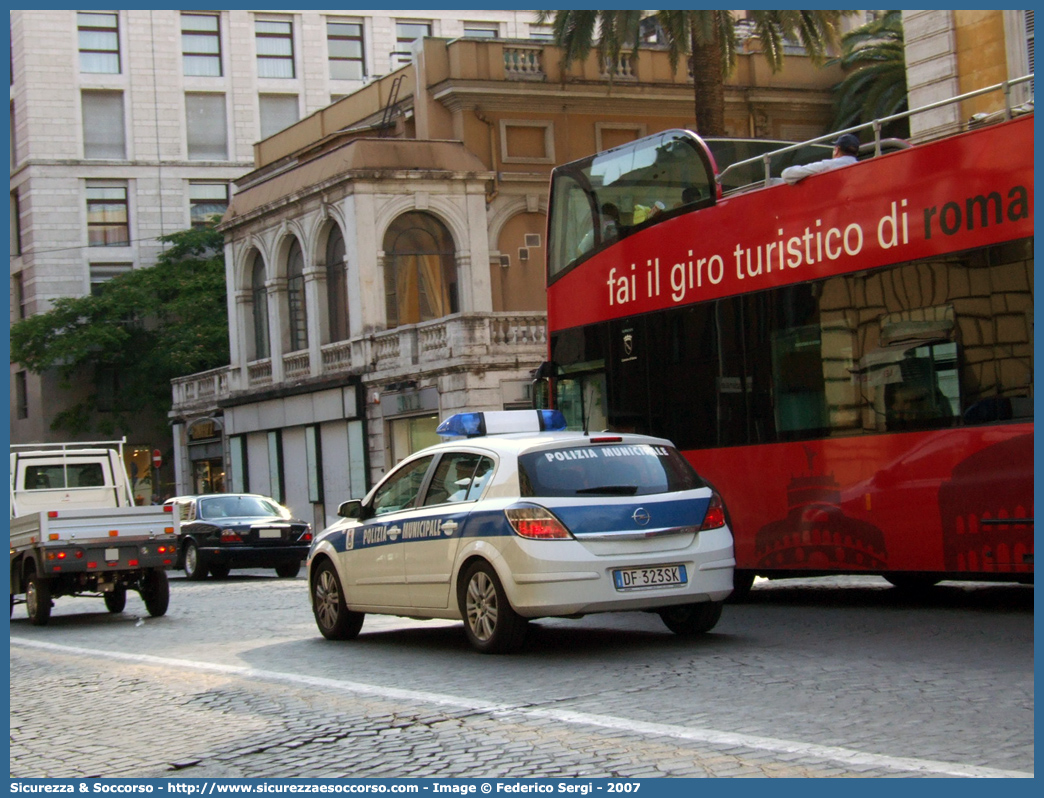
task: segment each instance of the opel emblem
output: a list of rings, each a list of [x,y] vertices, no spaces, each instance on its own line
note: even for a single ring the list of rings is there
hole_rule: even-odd
[[[640,507],[633,512],[632,519],[640,526],[644,526],[648,524],[650,520],[650,515],[646,509],[642,507]]]

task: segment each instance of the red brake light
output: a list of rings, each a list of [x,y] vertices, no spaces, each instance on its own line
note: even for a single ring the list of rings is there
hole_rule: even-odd
[[[561,522],[546,508],[536,506],[511,507],[505,510],[505,514],[515,533],[524,538],[545,540],[558,539],[571,539],[571,534]]]
[[[591,437],[591,443],[619,443],[623,441],[623,438],[620,436],[603,436],[599,437]]]
[[[724,506],[720,496],[716,492],[712,492],[709,504],[701,527],[701,531],[715,529],[725,526],[726,522]]]
[[[220,540],[223,542],[242,542],[242,538],[232,530],[226,529],[221,532]]]

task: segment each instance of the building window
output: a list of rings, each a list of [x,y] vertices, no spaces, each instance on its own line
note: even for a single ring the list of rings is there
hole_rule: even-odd
[[[229,437],[229,444],[231,475],[230,481],[231,493],[244,493],[249,491],[248,460],[246,454],[246,438],[242,435]]]
[[[471,38],[497,38],[499,35],[499,25],[496,23],[474,22],[470,22],[464,21],[464,37]]]
[[[309,500],[312,504],[323,502],[323,477],[320,427],[313,425],[305,428],[305,441],[306,471],[308,487]]]
[[[387,328],[437,319],[459,311],[455,250],[450,233],[441,222],[431,215],[421,212],[410,212],[398,217],[390,226],[384,240],[385,262],[384,266],[387,320]]]
[[[84,73],[98,73],[117,74],[121,73],[119,44],[118,17],[117,13],[91,12],[79,12],[77,16],[80,71]]]
[[[90,275],[90,291],[92,295],[96,296],[101,294],[106,283],[115,277],[129,273],[132,269],[132,264],[126,263],[91,263],[89,267]]]
[[[280,431],[276,430],[267,432],[269,473],[270,477],[270,496],[280,503],[285,501],[283,486],[283,456]]]
[[[22,254],[21,230],[20,217],[20,210],[18,190],[10,191],[10,252],[11,256],[18,256]]]
[[[228,207],[228,186],[224,183],[189,183],[190,223],[193,228],[202,228],[220,219]]]
[[[500,120],[501,161],[505,163],[555,164],[553,122],[517,120]]]
[[[108,183],[101,181],[89,181],[86,189],[87,207],[88,241],[89,246],[129,246],[130,242],[127,186],[116,183]]]
[[[189,160],[228,160],[225,94],[207,93],[186,93],[185,98],[186,112],[187,152]]]
[[[12,277],[12,315],[15,320],[21,320],[27,318],[26,298],[24,272],[16,272]]]
[[[531,24],[529,27],[529,37],[531,40],[546,41],[554,41],[554,32],[552,26],[548,25],[539,25]]]
[[[126,146],[122,91],[82,91],[81,96],[84,149],[84,157],[88,159],[109,159],[124,160],[126,156]]]
[[[299,117],[298,108],[298,97],[294,95],[260,95],[259,100],[260,122],[260,137],[264,139],[286,128],[298,121]]]
[[[291,79],[295,77],[292,22],[287,21],[255,20],[258,73],[259,78]]]
[[[362,80],[366,75],[362,24],[331,21],[327,22],[330,75],[331,79],[342,80]]]
[[[181,35],[183,59],[183,71],[186,76],[206,76],[221,77],[222,71],[219,16],[211,14],[195,14],[182,12],[181,17]]]
[[[9,142],[10,148],[10,165],[12,172],[17,164],[16,124],[15,103],[11,99],[10,104],[9,122],[10,132]]]
[[[289,250],[287,270],[287,292],[289,335],[289,351],[293,352],[308,349],[306,298],[305,293],[305,282],[303,272],[304,262],[303,253],[299,243],[295,239]]]
[[[266,359],[270,357],[267,292],[265,266],[262,256],[259,252],[255,257],[251,275],[251,287],[253,324],[254,360]]]
[[[396,22],[396,49],[391,54],[392,68],[411,63],[412,57],[412,43],[418,39],[432,36],[432,26],[430,22]]]
[[[25,371],[20,371],[15,374],[15,394],[16,416],[19,419],[25,419],[29,418],[27,372]]]
[[[327,240],[326,255],[326,286],[328,303],[329,325],[329,340],[333,342],[347,340],[349,336],[349,326],[347,300],[347,266],[345,260],[345,241],[339,229],[335,224]]]

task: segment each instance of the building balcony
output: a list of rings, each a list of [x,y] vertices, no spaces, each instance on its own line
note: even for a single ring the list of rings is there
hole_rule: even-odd
[[[374,385],[456,369],[495,369],[500,366],[513,368],[530,361],[534,366],[547,357],[546,312],[477,313],[459,314],[423,323],[403,326],[362,337],[323,345],[315,363],[309,349],[282,355],[283,381],[274,381],[271,357],[249,362],[242,368],[224,367],[172,380],[173,415],[190,415],[212,411],[222,401],[240,395],[342,376],[362,376],[364,383]]]

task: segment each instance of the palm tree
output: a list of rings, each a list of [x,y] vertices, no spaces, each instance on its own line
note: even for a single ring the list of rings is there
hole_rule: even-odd
[[[842,56],[831,63],[839,63],[848,74],[835,88],[835,108],[834,129],[841,129],[902,112],[908,109],[904,38],[901,11],[893,10],[847,33],[841,40]],[[909,137],[909,123],[905,119],[888,124],[884,132],[888,135]]]
[[[705,136],[726,134],[724,80],[735,68],[738,49],[737,25],[740,21],[734,11],[694,10],[641,11],[637,10],[543,10],[537,15],[540,23],[552,19],[556,44],[563,49],[563,65],[585,58],[594,45],[612,75],[624,51],[637,58],[644,31],[654,31],[656,40],[666,46],[672,68],[676,70],[682,56],[690,56],[694,81],[696,130]],[[830,45],[837,41],[843,11],[754,10],[743,12],[751,33],[760,40],[763,54],[776,72],[782,67],[785,43],[797,40],[817,64],[822,62]]]

